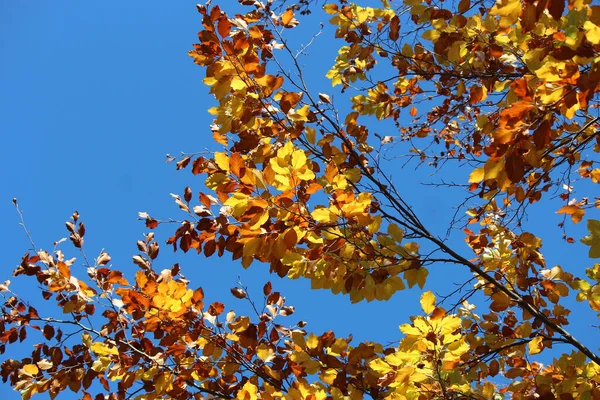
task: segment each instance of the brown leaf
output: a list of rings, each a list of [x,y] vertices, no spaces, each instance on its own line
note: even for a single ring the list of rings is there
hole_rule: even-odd
[[[398,16],[394,15],[390,21],[389,36],[390,40],[391,40],[395,41],[399,39],[400,21]]]
[[[46,339],[47,340],[51,340],[54,336],[55,331],[53,327],[50,325],[45,325],[43,329],[43,335]]]
[[[524,176],[525,172],[525,168],[522,157],[512,152],[505,158],[505,165],[507,176],[511,182],[516,183],[520,181]]]
[[[217,316],[221,314],[224,310],[225,305],[223,303],[219,302],[214,302],[209,306],[208,313],[213,316]]]
[[[111,258],[108,253],[104,252],[102,252],[96,260],[96,265],[101,266],[103,266],[109,263],[111,259]]]
[[[481,101],[483,97],[483,89],[481,86],[475,85],[470,88],[469,104],[473,105]]]
[[[141,268],[144,269],[149,269],[149,263],[146,259],[139,255],[137,255],[133,257],[133,262]]]
[[[290,109],[294,108],[297,105],[301,98],[301,94],[294,92],[288,92],[284,94],[280,100],[280,106],[282,111],[286,114],[288,113]]]
[[[319,93],[318,95],[320,100],[324,103],[326,104],[330,104],[331,102],[330,96],[326,94],[322,93]]]
[[[200,157],[196,159],[195,159],[193,163],[192,169],[192,173],[195,175],[202,173],[205,171],[205,161],[204,157]]]
[[[497,292],[491,296],[492,302],[490,305],[490,309],[494,311],[499,312],[506,310],[509,306],[510,304],[510,300],[508,296],[508,295],[503,292]]]
[[[284,242],[286,246],[287,249],[291,249],[295,247],[297,243],[297,239],[298,237],[295,230],[291,228],[289,228],[285,234],[284,237]]]
[[[547,147],[550,142],[552,134],[550,122],[545,119],[538,127],[533,134],[533,140],[535,145],[538,150],[541,150]]]
[[[534,29],[538,19],[537,11],[535,5],[531,3],[525,3],[520,19],[524,32],[528,32]]]
[[[239,299],[243,299],[246,298],[247,294],[243,289],[239,288],[231,288],[230,290],[233,296]]]
[[[263,288],[263,294],[266,296],[270,295],[270,294],[272,290],[272,285],[270,281],[266,283]]]
[[[565,0],[549,0],[548,9],[549,12],[552,17],[557,21],[559,21],[565,9]]]
[[[191,158],[190,157],[186,157],[176,163],[176,169],[179,170],[184,169],[189,163]]]

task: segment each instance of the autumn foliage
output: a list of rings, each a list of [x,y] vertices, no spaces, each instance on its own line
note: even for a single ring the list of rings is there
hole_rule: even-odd
[[[42,315],[7,284],[0,286],[4,299],[0,329],[0,349],[5,356],[0,375],[27,400],[34,394],[48,392],[52,398],[68,390],[85,399],[263,399],[600,399],[600,353],[569,333],[569,322],[578,324],[577,310],[566,307],[565,298],[576,298],[578,307],[600,312],[600,265],[579,256],[588,265],[585,277],[544,257],[536,224],[525,217],[542,204],[562,216],[565,252],[576,247],[568,229],[584,220],[590,235],[582,238],[591,258],[600,258],[600,222],[590,218],[600,205],[596,190],[600,175],[595,158],[600,149],[600,7],[587,0],[370,1],[365,4],[269,1],[244,1],[197,6],[203,24],[190,56],[202,69],[214,102],[208,110],[215,120],[206,130],[221,151],[169,157],[177,169],[191,171],[200,190],[185,189],[173,198],[185,217],[175,226],[142,212],[148,232],[138,243],[137,274],[129,276],[111,267],[109,254],[103,252],[90,263],[83,250],[85,227],[75,212],[66,226],[80,260],[57,250],[30,249],[14,272],[40,285],[44,299],[56,306],[56,314]],[[264,302],[256,304],[243,286],[231,288],[232,296],[252,304],[254,315],[238,315],[220,302],[204,304],[204,294],[181,274],[180,266],[154,269],[160,247],[195,253],[200,257],[231,257],[245,268],[266,268],[280,277],[310,280],[313,289],[325,289],[356,302],[400,299],[402,290],[421,290],[440,263],[468,272],[473,278],[458,289],[446,287],[443,307],[432,291],[424,291],[411,319],[401,322],[398,346],[354,341],[331,332],[308,332],[303,322],[292,326],[285,318],[295,311],[268,282],[263,288]],[[451,227],[469,246],[453,247],[419,217],[403,195],[407,189],[392,171],[408,164],[434,170],[440,176],[466,170],[462,183],[439,184],[440,192],[458,185],[464,196]],[[326,75],[332,87],[313,91],[305,74],[306,50],[318,40],[331,40],[337,52]],[[13,343],[41,337],[29,356],[19,360],[10,358]],[[303,33],[303,22],[317,18],[334,28]],[[299,33],[307,37],[304,49],[292,48],[289,38]],[[85,264],[88,276],[75,276],[73,265]],[[386,124],[386,135],[375,133],[379,124]]]

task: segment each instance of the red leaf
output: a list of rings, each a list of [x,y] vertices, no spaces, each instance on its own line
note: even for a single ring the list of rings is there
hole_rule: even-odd
[[[152,218],[147,218],[145,222],[146,227],[149,229],[155,229],[159,224],[160,223],[156,220]]]
[[[263,290],[264,295],[267,296],[271,293],[272,289],[272,285],[270,281],[264,285]]]

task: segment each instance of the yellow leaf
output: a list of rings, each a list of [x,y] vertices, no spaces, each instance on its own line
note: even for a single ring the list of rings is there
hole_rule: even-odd
[[[388,227],[388,233],[392,238],[392,239],[398,243],[402,242],[403,237],[404,233],[402,229],[400,228],[395,224],[390,224]]]
[[[26,374],[32,376],[37,375],[39,371],[38,367],[34,364],[27,364],[23,366],[22,371]]]
[[[426,291],[428,292],[423,293],[420,300],[420,303],[423,310],[426,314],[430,314],[434,309],[435,308],[436,298],[434,294],[430,291]]]
[[[250,229],[253,230],[259,229],[268,219],[269,217],[269,212],[270,211],[266,210],[264,212],[260,214],[258,218],[253,218],[250,222],[251,224]]]
[[[469,344],[465,342],[464,338],[461,338],[461,339],[449,344],[447,347],[448,352],[453,356],[452,359],[456,359],[468,352],[470,348]],[[450,358],[447,355],[446,358]]]
[[[246,195],[242,193],[236,192],[230,197],[225,201],[224,205],[232,207],[232,215],[236,217],[243,215],[250,205],[249,199]]]
[[[111,363],[111,359],[108,357],[100,357],[94,361],[92,365],[91,369],[96,372],[103,372],[108,368]]]
[[[89,348],[92,344],[92,339],[91,335],[87,332],[84,332],[82,335],[82,342],[85,346]]]
[[[301,348],[305,348],[307,344],[306,343],[303,332],[298,331],[293,331],[292,334],[292,339],[294,343],[295,344]]]
[[[404,278],[407,282],[410,289],[412,287],[416,284],[422,289],[426,281],[426,278],[428,274],[428,270],[423,267],[416,269],[411,269],[407,270],[404,274]]]
[[[596,45],[600,44],[600,26],[597,25],[590,21],[586,21],[583,26],[584,29],[586,33],[585,34],[588,41],[593,44]]]
[[[291,110],[288,114],[288,116],[291,120],[296,121],[308,121],[309,107],[309,105],[307,104],[295,111]]]
[[[99,356],[114,355],[118,355],[119,353],[117,348],[116,347],[107,345],[106,343],[94,342],[91,346],[90,348],[94,354],[98,355]]]
[[[215,152],[214,154],[214,158],[215,162],[220,169],[229,172],[229,157],[226,153],[220,152]]]
[[[163,372],[158,376],[154,382],[154,387],[156,391],[157,394],[161,394],[171,390],[172,386],[172,379],[171,375],[165,372]]]
[[[323,7],[323,9],[326,13],[331,15],[339,13],[338,12],[338,6],[335,4],[325,4]]]
[[[481,182],[484,178],[485,174],[485,170],[484,167],[479,167],[472,171],[469,177],[468,183],[477,183]]]
[[[543,342],[543,337],[537,337],[528,343],[528,347],[530,355],[534,355],[540,353],[543,349],[543,345],[542,340]]]
[[[236,399],[243,400],[256,400],[257,398],[258,388],[254,385],[248,380],[244,385],[241,390],[239,390],[237,394]]]
[[[337,221],[337,216],[327,208],[316,208],[311,214],[311,216],[318,222],[323,223],[327,223]]]
[[[590,172],[590,179],[595,183],[600,183],[600,169],[596,168]]]
[[[369,363],[369,367],[375,372],[380,375],[384,375],[394,370],[383,360],[378,358],[374,360]]]
[[[589,255],[590,258],[600,258],[600,221],[591,219],[587,221],[587,226],[589,233],[591,234],[581,239],[581,242],[586,245],[590,246]]]
[[[307,159],[305,154],[304,151],[300,150],[295,150],[292,154],[292,166],[294,170],[299,170],[302,168],[306,166]]]
[[[255,237],[247,242],[244,246],[243,251],[243,256],[246,257],[252,257],[257,254],[258,250],[262,246],[263,240],[261,237]]]
[[[421,37],[426,40],[433,41],[437,40],[440,36],[440,32],[434,29],[433,30],[429,30],[424,32]]]
[[[305,133],[308,141],[310,142],[308,143],[315,144],[316,142],[316,129],[315,129],[311,127],[306,127]]]
[[[306,344],[308,349],[315,349],[318,347],[319,343],[319,338],[315,335],[311,333],[306,339]]]
[[[519,0],[502,0],[497,2],[491,10],[489,15],[496,16],[501,16],[499,25],[502,29],[510,26],[516,22],[518,18],[521,13],[522,7],[522,2]]]
[[[405,362],[405,358],[406,356],[401,352],[396,352],[391,354],[390,354],[385,357],[385,362],[391,366],[397,367],[401,365]]]
[[[236,321],[228,325],[232,332],[236,333],[240,333],[246,330],[250,325],[250,319],[247,317],[241,317]]]
[[[497,161],[493,161],[492,159],[488,159],[485,164],[484,167],[484,176],[486,180],[489,179],[493,179],[497,178],[499,174],[504,168],[504,164],[503,160]]]
[[[259,358],[263,361],[264,361],[270,356],[271,352],[267,345],[263,343],[256,348],[256,353]]]
[[[238,91],[243,89],[247,87],[246,83],[241,79],[238,77],[234,77],[231,82],[230,85],[232,89]]]
[[[363,9],[361,9],[357,11],[357,19],[358,23],[362,23],[364,22],[368,19],[369,15],[369,9],[367,8]]]

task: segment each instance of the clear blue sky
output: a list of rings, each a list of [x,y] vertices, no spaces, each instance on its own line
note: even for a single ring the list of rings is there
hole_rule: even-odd
[[[202,25],[193,1],[139,1],[69,2],[58,0],[50,2],[0,1],[0,106],[1,158],[0,214],[3,260],[0,281],[6,280],[30,244],[21,229],[10,199],[17,197],[37,246],[50,250],[54,240],[67,236],[64,223],[74,210],[78,210],[88,229],[85,246],[89,256],[95,256],[104,248],[112,255],[114,267],[132,273],[137,269],[130,261],[136,250],[135,242],[147,231],[142,222],[136,220],[139,210],[161,218],[182,217],[168,193],[181,193],[187,184],[196,192],[202,189],[203,179],[188,172],[176,172],[173,164],[165,164],[165,154],[198,151],[212,145],[209,127],[211,119],[206,110],[214,104],[202,82],[203,71],[186,55]],[[322,291],[310,291],[308,282],[283,280],[267,274],[267,267],[255,264],[246,272],[228,257],[205,259],[199,256],[175,253],[164,244],[159,261],[162,269],[178,261],[193,286],[203,286],[209,300],[222,300],[228,309],[242,305],[228,293],[239,276],[257,294],[269,278],[298,310],[289,321],[309,320],[307,328],[318,333],[330,329],[341,335],[352,333],[359,340],[393,341],[399,338],[398,325],[407,321],[407,316],[418,311],[418,291],[399,293],[391,302],[351,305],[347,298]],[[440,204],[439,192],[415,185],[405,194],[429,223],[439,221],[433,230],[443,236],[446,226],[438,223],[453,204]],[[305,71],[321,73],[333,60],[334,53],[327,50],[332,38],[324,37],[312,53],[317,61]],[[432,290],[448,293],[448,278],[457,276],[448,265],[432,268]],[[560,219],[554,216],[530,222],[545,230],[553,230],[548,243],[563,246],[556,225]],[[573,256],[561,251],[546,252],[551,264],[573,262]],[[573,245],[577,255],[578,270],[591,265],[582,245]],[[171,233],[173,226],[158,230],[157,236],[161,244]],[[412,179],[415,175],[411,168],[404,173]],[[320,91],[334,92],[328,87],[316,87]],[[15,284],[16,289],[23,292],[28,288]]]

